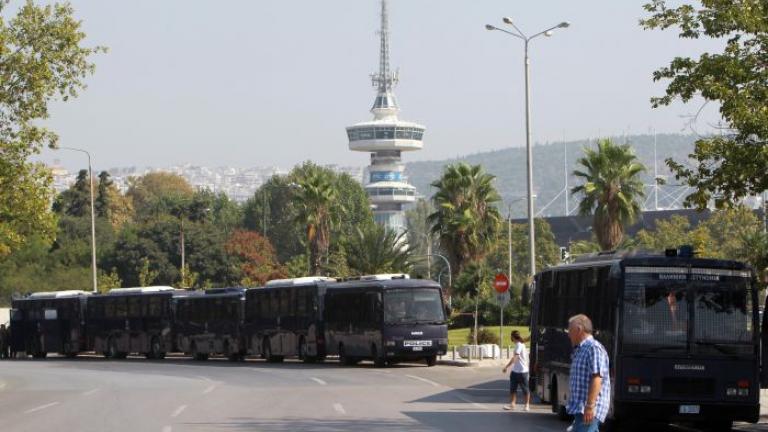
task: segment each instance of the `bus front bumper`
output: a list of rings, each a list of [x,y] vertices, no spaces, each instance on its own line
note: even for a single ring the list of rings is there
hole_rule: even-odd
[[[696,422],[712,420],[722,420],[727,419],[752,423],[758,423],[760,416],[760,404],[753,402],[746,402],[738,404],[731,403],[727,404],[662,401],[616,401],[614,405],[614,417],[618,419],[639,419],[655,421],[688,422]],[[689,407],[694,406],[698,407],[698,414],[681,414],[681,406]]]

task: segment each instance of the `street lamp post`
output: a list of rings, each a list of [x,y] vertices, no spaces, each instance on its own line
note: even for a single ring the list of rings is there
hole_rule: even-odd
[[[90,188],[90,202],[91,224],[91,240],[92,266],[93,292],[98,293],[97,273],[96,256],[95,218],[94,201],[94,184],[92,172],[91,157],[90,153],[87,151],[82,149],[70,147],[59,147],[56,149],[75,151],[85,153],[88,158],[88,167]]]
[[[421,255],[416,255],[413,257],[425,257],[429,259],[432,256],[441,258],[445,263],[448,270],[448,286],[449,290],[450,290],[452,283],[452,276],[450,263],[446,257],[440,254],[430,253],[431,254]]]
[[[508,31],[489,24],[485,28],[490,31],[497,30],[523,40],[524,44],[525,59],[524,63],[525,73],[525,101],[526,123],[526,142],[527,164],[527,187],[528,209],[529,239],[530,269],[530,276],[533,277],[536,272],[535,253],[534,222],[533,169],[531,136],[530,89],[530,67],[529,46],[531,41],[540,36],[551,36],[554,30],[561,28],[566,28],[571,25],[567,22],[563,22],[555,26],[530,36],[526,36],[514,23],[511,18],[506,17],[502,20],[513,27],[516,31]]]

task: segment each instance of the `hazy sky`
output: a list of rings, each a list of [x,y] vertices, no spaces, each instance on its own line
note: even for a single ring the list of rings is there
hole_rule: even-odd
[[[214,166],[291,166],[307,158],[325,164],[366,165],[368,154],[349,152],[344,127],[372,118],[368,111],[375,95],[368,75],[378,69],[379,0],[242,0],[238,1],[148,0],[119,1],[73,0],[73,5],[91,44],[107,45],[109,52],[94,58],[98,69],[80,98],[54,107],[49,125],[61,134],[62,144],[91,150],[97,168],[120,166],[163,166],[186,163]],[[396,90],[402,109],[401,118],[426,124],[425,150],[404,156],[406,160],[439,159],[522,144],[524,139],[523,96],[523,44],[515,38],[483,29],[486,22],[502,26],[501,17],[510,16],[530,34],[567,19],[573,26],[532,44],[533,132],[535,142],[555,141],[611,134],[683,131],[686,120],[680,116],[697,112],[699,104],[651,110],[649,97],[661,94],[664,87],[651,81],[651,72],[677,55],[688,55],[716,47],[715,41],[679,41],[673,32],[643,31],[637,23],[644,14],[641,1],[591,0],[583,3],[570,0],[390,0],[393,66],[401,69],[401,83]],[[60,159],[69,169],[82,165],[80,155],[46,150],[43,160]],[[707,108],[700,127],[716,120],[716,109]]]

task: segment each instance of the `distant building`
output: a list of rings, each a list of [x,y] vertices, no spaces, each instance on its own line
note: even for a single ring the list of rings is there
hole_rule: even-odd
[[[417,198],[416,188],[410,184],[404,174],[405,169],[401,157],[402,151],[416,151],[422,149],[425,127],[419,124],[398,120],[399,107],[393,89],[399,79],[397,74],[390,71],[390,52],[389,21],[387,0],[382,0],[381,8],[380,55],[379,73],[372,75],[372,82],[378,92],[371,111],[375,118],[371,121],[357,124],[347,128],[350,150],[371,153],[371,164],[366,169],[363,182],[373,208],[375,221],[398,231],[404,230],[406,226],[404,210],[404,206],[415,202]]]

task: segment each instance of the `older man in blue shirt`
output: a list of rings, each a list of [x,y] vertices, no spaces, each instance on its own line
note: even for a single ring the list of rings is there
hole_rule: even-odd
[[[571,365],[570,376],[570,394],[566,407],[567,413],[574,416],[573,432],[594,432],[599,430],[600,423],[604,423],[609,410],[611,393],[608,355],[603,345],[592,337],[593,329],[591,320],[585,315],[577,315],[569,319],[568,326],[568,334],[574,348]]]

